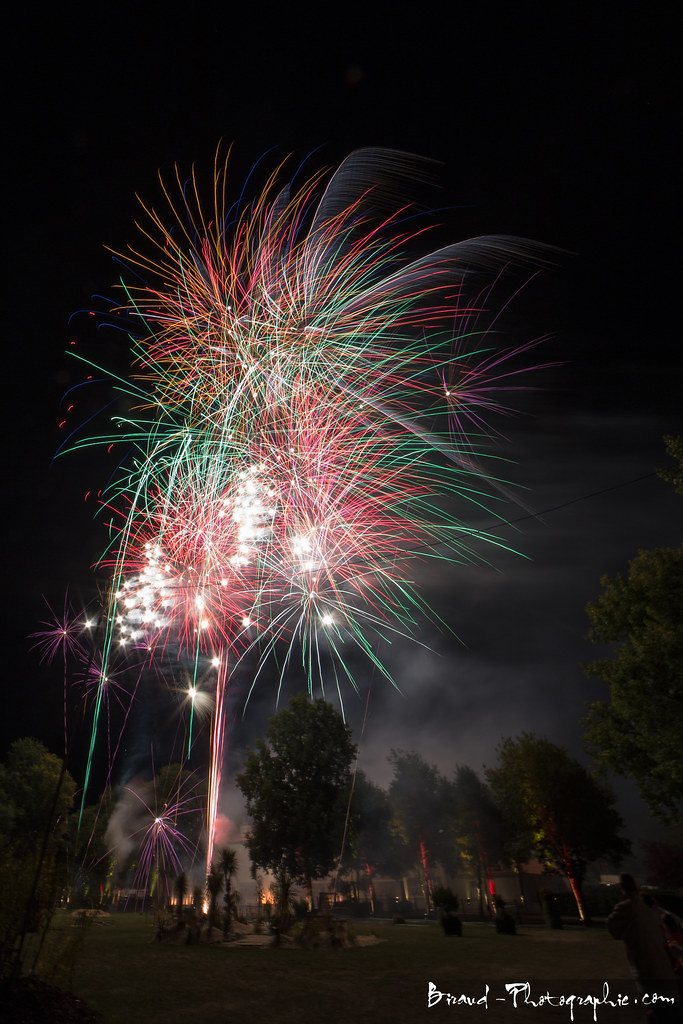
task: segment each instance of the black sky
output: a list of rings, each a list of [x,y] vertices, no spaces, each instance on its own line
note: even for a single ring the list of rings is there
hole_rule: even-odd
[[[69,317],[109,291],[119,272],[102,246],[121,248],[134,237],[135,193],[157,200],[157,173],[210,165],[218,139],[234,144],[234,179],[241,181],[263,152],[307,154],[319,147],[319,162],[330,166],[359,145],[384,145],[442,160],[442,220],[449,240],[489,232],[522,234],[577,254],[522,302],[516,315],[521,335],[554,334],[538,358],[565,363],[532,377],[541,391],[519,395],[522,416],[498,424],[509,440],[501,449],[528,508],[548,514],[520,521],[509,539],[529,560],[502,555],[491,569],[457,570],[429,580],[428,594],[465,645],[437,633],[426,637],[434,653],[418,648],[385,653],[403,688],[403,697],[374,681],[360,765],[386,783],[390,747],[415,747],[449,774],[456,762],[491,763],[496,742],[527,727],[581,752],[579,721],[585,700],[603,696],[579,669],[589,657],[585,603],[598,595],[600,575],[624,570],[638,548],[680,544],[681,501],[651,472],[664,461],[661,435],[683,431],[677,296],[674,69],[679,65],[672,6],[481,3],[392,6],[277,11],[197,5],[175,16],[172,5],[95,4],[85,14],[67,7],[13,12],[7,26],[6,147],[6,332],[5,669],[2,741],[32,732],[54,742],[60,701],[24,640],[43,616],[42,595],[60,605],[67,584],[76,595],[93,587],[88,568],[102,545],[83,495],[94,485],[88,461],[50,462],[60,442],[60,399],[81,373],[63,354],[80,322]],[[261,728],[273,704],[266,694],[239,737]],[[358,730],[365,705],[348,695],[349,718]],[[624,790],[625,814],[635,812],[630,791]]]

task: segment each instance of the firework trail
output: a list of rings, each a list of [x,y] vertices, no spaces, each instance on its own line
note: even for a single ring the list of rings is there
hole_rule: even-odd
[[[396,633],[414,635],[427,608],[414,582],[416,559],[439,558],[455,563],[473,560],[472,544],[502,542],[467,525],[467,513],[501,499],[504,485],[482,469],[490,413],[505,411],[499,393],[514,386],[516,349],[502,349],[493,332],[492,294],[504,272],[551,266],[550,250],[521,239],[490,235],[442,247],[423,256],[426,223],[409,195],[434,179],[431,162],[390,150],[360,150],[331,173],[281,187],[282,167],[276,169],[255,201],[240,208],[227,204],[227,165],[214,165],[213,204],[204,211],[195,174],[185,185],[177,174],[177,198],[165,185],[166,215],[146,206],[140,244],[123,255],[137,282],[126,285],[119,315],[135,328],[133,373],[115,384],[127,397],[131,412],[101,436],[75,439],[71,447],[118,443],[130,452],[102,502],[110,518],[111,544],[101,562],[113,579],[103,671],[113,643],[144,646],[151,659],[171,646],[197,668],[200,658],[218,658],[210,770],[209,845],[211,849],[222,757],[225,695],[233,667],[252,649],[259,654],[255,681],[268,659],[282,650],[280,681],[298,649],[311,689],[330,675],[342,699],[343,678],[355,685],[348,652],[358,648],[389,679],[375,645]],[[96,709],[90,756],[98,728]]]
[[[35,641],[31,648],[40,651],[40,660],[51,664],[61,652],[62,658],[63,684],[63,718],[64,740],[64,758],[68,756],[68,663],[71,658],[83,661],[87,658],[87,647],[83,641],[83,633],[90,625],[89,621],[84,625],[82,618],[76,614],[67,592],[64,597],[63,609],[60,613],[53,609],[46,599],[46,604],[51,616],[49,620],[44,620],[40,624],[43,628],[30,635]]]
[[[209,783],[207,806],[207,846],[206,859],[207,875],[211,868],[214,846],[219,794],[222,770],[225,729],[225,714],[224,699],[226,691],[228,676],[228,663],[226,658],[218,667],[215,696],[215,704],[210,744]]]

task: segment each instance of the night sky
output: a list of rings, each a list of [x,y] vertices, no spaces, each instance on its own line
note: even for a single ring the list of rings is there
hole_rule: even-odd
[[[92,308],[94,295],[109,295],[119,272],[104,246],[120,249],[135,238],[136,195],[158,200],[157,172],[211,166],[217,142],[233,143],[233,179],[241,182],[262,153],[307,155],[317,150],[309,166],[333,165],[355,148],[374,144],[414,152],[441,161],[438,220],[448,241],[489,232],[525,235],[573,252],[554,273],[536,281],[510,315],[518,341],[550,333],[534,360],[557,364],[528,376],[530,389],[510,398],[520,415],[497,421],[506,477],[516,485],[521,504],[504,511],[516,523],[499,534],[526,557],[490,553],[492,566],[425,572],[424,593],[458,637],[427,628],[422,638],[431,650],[399,643],[382,654],[403,689],[400,695],[379,678],[372,681],[359,765],[380,783],[388,784],[390,748],[416,749],[450,775],[456,763],[492,764],[499,739],[527,729],[566,745],[582,759],[580,720],[586,701],[605,694],[579,667],[592,658],[585,605],[600,593],[600,576],[623,571],[639,549],[681,542],[682,499],[653,473],[665,460],[662,435],[683,431],[676,257],[674,171],[674,28],[665,15],[621,5],[453,4],[379,8],[372,3],[297,16],[296,8],[276,11],[197,5],[170,19],[167,5],[143,4],[133,18],[122,4],[96,4],[83,17],[68,6],[11,15],[5,38],[9,74],[5,112],[8,238],[5,247],[5,615],[2,753],[13,736],[35,734],[59,750],[61,685],[40,667],[26,639],[46,613],[42,595],[59,607],[67,584],[76,602],[93,592],[91,565],[105,542],[84,494],[102,484],[93,458],[51,459],[62,440],[60,399],[83,373],[64,352],[85,327],[75,311]],[[274,709],[274,693],[266,683],[234,731],[229,768],[240,762],[243,742],[259,734]],[[635,840],[651,828],[631,789],[620,784],[621,807]],[[366,704],[348,690],[345,709],[358,741]]]

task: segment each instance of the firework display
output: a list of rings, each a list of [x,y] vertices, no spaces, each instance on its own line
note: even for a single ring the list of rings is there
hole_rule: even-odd
[[[420,560],[471,561],[480,543],[502,543],[467,522],[500,497],[496,480],[482,469],[491,412],[505,411],[499,396],[515,373],[514,349],[502,349],[494,333],[493,297],[504,271],[517,268],[525,274],[550,262],[546,250],[524,240],[491,235],[441,247],[425,255],[425,213],[409,201],[413,188],[431,184],[433,164],[408,154],[375,149],[355,152],[333,172],[282,186],[283,167],[276,169],[255,201],[228,205],[228,165],[216,163],[211,204],[203,207],[196,178],[164,190],[167,213],[146,207],[139,244],[122,255],[131,270],[118,315],[133,327],[131,375],[113,382],[126,399],[127,411],[99,436],[76,437],[70,448],[117,444],[122,466],[102,501],[111,525],[111,542],[100,563],[112,580],[99,676],[102,691],[114,648],[134,649],[148,661],[173,656],[190,666],[193,687],[201,666],[214,659],[215,681],[209,786],[207,865],[211,858],[222,759],[226,692],[235,666],[248,655],[255,665],[252,686],[272,663],[280,686],[295,657],[300,660],[311,688],[357,686],[359,654],[391,680],[380,651],[395,635],[416,635],[428,610],[415,581]],[[90,755],[94,749],[101,701],[97,695]]]

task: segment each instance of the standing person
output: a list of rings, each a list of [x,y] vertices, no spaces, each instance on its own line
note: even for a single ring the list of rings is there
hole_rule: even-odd
[[[683,1007],[683,930],[679,921],[672,914],[666,913],[662,919],[663,930],[668,951],[678,986],[678,996]]]
[[[680,1021],[681,1007],[677,999],[677,985],[663,933],[661,912],[652,906],[648,906],[641,898],[635,881],[630,874],[621,874],[620,887],[626,898],[618,903],[606,922],[608,931],[613,937],[624,941],[628,961],[637,984],[648,1021],[657,1022],[669,1022]],[[675,1005],[663,1000],[652,1001],[654,996],[676,1000]]]
[[[675,975],[678,979],[683,981],[683,932],[679,923],[676,919],[673,914],[666,913],[662,918],[662,922],[666,944],[671,960]]]

